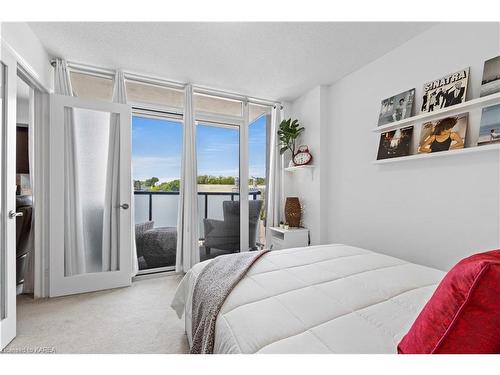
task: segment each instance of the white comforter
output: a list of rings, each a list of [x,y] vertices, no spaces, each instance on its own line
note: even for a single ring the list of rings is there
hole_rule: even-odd
[[[232,292],[225,302],[217,319],[214,353],[396,353],[397,344],[409,328],[444,275],[442,271],[414,264],[359,248],[336,244],[283,250],[270,252],[259,260]],[[191,317],[192,295],[197,276],[207,263],[203,261],[186,274],[178,288],[172,304],[180,317],[185,313],[186,331],[191,345]]]

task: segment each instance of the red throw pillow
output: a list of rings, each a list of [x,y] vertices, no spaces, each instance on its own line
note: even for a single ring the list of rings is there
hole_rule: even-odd
[[[474,255],[462,260],[451,269],[440,283],[436,290],[398,346],[398,353],[405,354],[459,353],[480,354],[500,353],[500,249]]]

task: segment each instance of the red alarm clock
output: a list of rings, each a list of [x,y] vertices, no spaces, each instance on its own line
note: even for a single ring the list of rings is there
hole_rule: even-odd
[[[298,166],[310,164],[312,160],[312,156],[310,153],[307,145],[299,145],[298,150],[294,156],[293,159],[294,164]]]

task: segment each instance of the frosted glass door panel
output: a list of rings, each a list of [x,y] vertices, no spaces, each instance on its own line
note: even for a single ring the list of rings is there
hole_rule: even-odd
[[[226,201],[231,201],[231,199],[230,195],[226,196],[227,195],[209,195],[207,196],[208,202],[208,217],[212,219],[218,220],[222,220],[224,219],[223,210],[223,202]]]
[[[179,200],[179,194],[156,194],[152,196],[152,219],[155,223],[155,227],[177,227],[178,212]]]
[[[107,171],[107,164],[110,146],[110,113],[78,108],[66,108],[66,111],[73,111],[73,118],[67,116],[65,125],[66,129],[66,139],[73,141],[73,150],[69,141],[66,145],[66,170],[71,172],[66,180],[65,190],[71,204],[65,206],[66,225],[74,225],[76,233],[81,231],[83,239],[83,251],[85,263],[84,270],[77,273],[87,273],[102,272],[103,236],[103,219]],[[65,246],[74,248],[72,244],[73,240],[66,235]],[[70,273],[66,268],[66,274],[75,274],[75,272]],[[64,256],[69,256],[67,252]]]
[[[136,224],[144,223],[148,221],[149,221],[149,196],[144,194],[135,194],[134,197],[135,206],[134,209],[134,219]]]
[[[198,194],[198,207],[199,227],[199,233],[200,239],[204,239],[204,225],[203,223],[205,216],[204,212],[205,208],[205,199],[204,195]]]

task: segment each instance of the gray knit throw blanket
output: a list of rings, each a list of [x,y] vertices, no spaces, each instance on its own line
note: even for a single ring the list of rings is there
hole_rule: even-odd
[[[215,330],[216,320],[219,312],[224,302],[234,288],[245,275],[255,262],[269,250],[259,251],[244,252],[220,256],[214,259],[201,271],[196,282],[193,294],[192,309],[192,341],[191,354],[212,354],[214,348]]]

